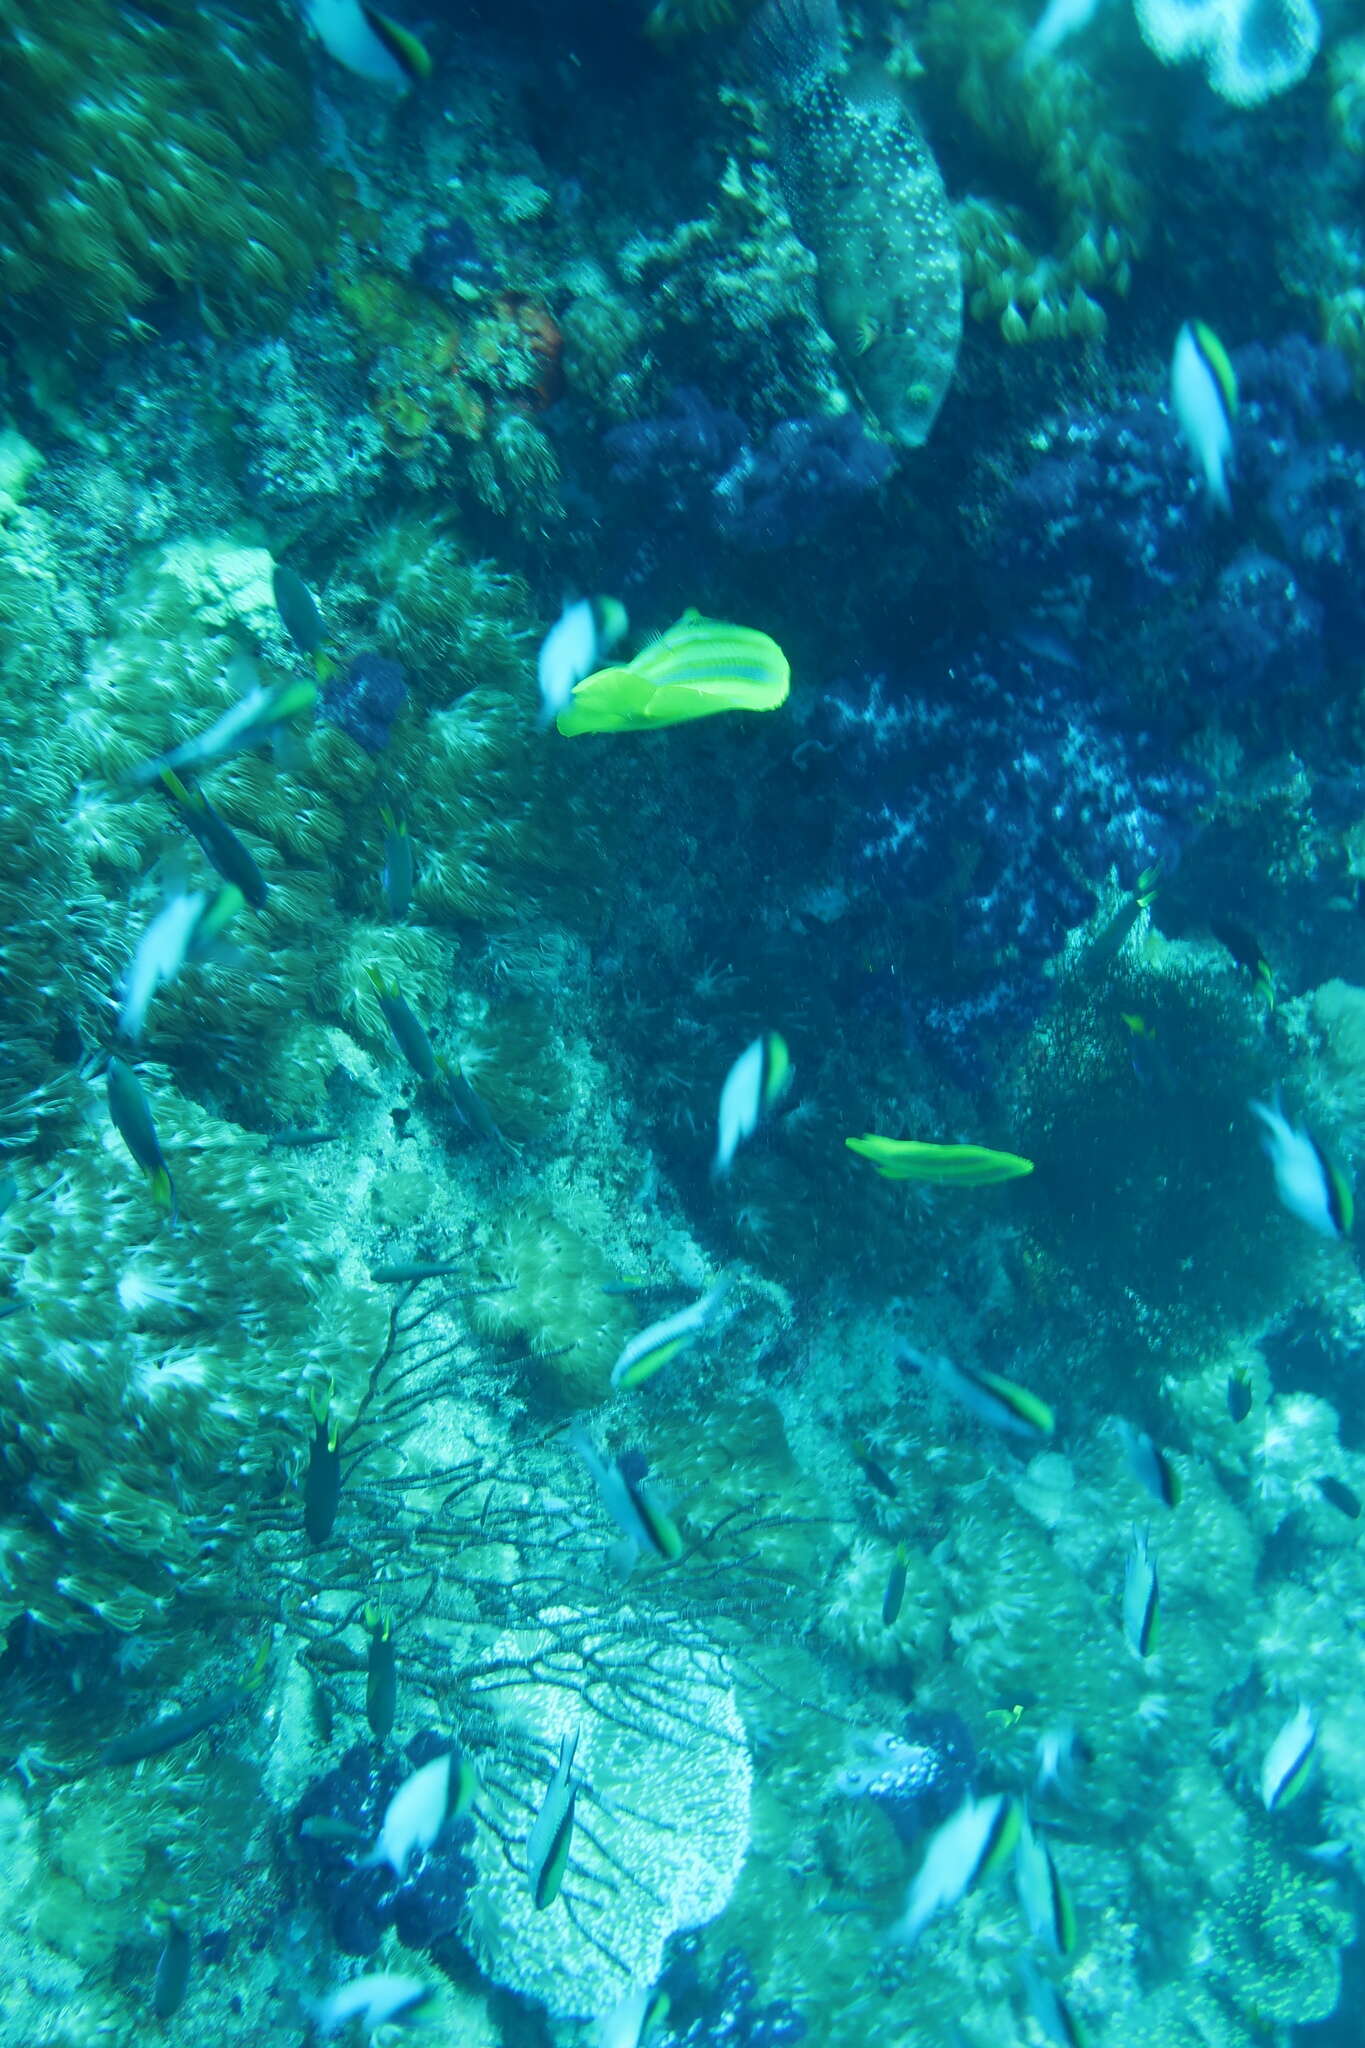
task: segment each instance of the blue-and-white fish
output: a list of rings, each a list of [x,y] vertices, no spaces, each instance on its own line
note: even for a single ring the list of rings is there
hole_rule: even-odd
[[[384,843],[381,882],[386,908],[390,916],[397,920],[405,917],[411,905],[414,882],[414,864],[412,844],[406,821],[384,805],[381,809],[381,819],[384,826]]]
[[[544,1910],[552,1904],[559,1893],[568,1864],[578,1786],[571,1774],[579,1734],[577,1730],[562,1735],[559,1760],[527,1840],[527,1884],[536,1910]]]
[[[1117,1427],[1127,1466],[1133,1479],[1164,1507],[1175,1508],[1181,1499],[1181,1485],[1179,1476],[1168,1454],[1157,1445],[1148,1433],[1135,1430],[1120,1418]]]
[[[1097,10],[1099,0],[1048,0],[1044,10],[1027,39],[1021,54],[1021,62],[1026,67],[1053,53],[1065,41],[1088,26]]]
[[[1017,1801],[996,1792],[978,1801],[969,1795],[955,1813],[937,1829],[929,1841],[924,1858],[911,1885],[904,1914],[891,1931],[891,1939],[909,1946],[939,1912],[958,1903],[974,1886],[999,1867],[1015,1849],[1022,1823],[1022,1811]]]
[[[447,1752],[419,1768],[397,1789],[387,1806],[376,1847],[355,1866],[361,1870],[388,1864],[401,1884],[413,1857],[430,1851],[449,1821],[465,1812],[472,1803],[477,1782],[472,1765],[457,1752]]]
[[[434,1996],[433,1987],[417,1978],[393,1972],[365,1974],[337,1987],[310,2006],[314,2025],[323,2035],[332,2035],[354,2018],[360,2018],[367,2037],[380,2027],[411,2017]]]
[[[1322,1236],[1340,1240],[1350,1235],[1353,1222],[1353,1200],[1349,1183],[1306,1128],[1290,1125],[1277,1099],[1274,1106],[1252,1101],[1250,1108],[1266,1127],[1263,1147],[1272,1164],[1277,1192],[1283,1205]]]
[[[1302,1703],[1287,1723],[1282,1727],[1267,1751],[1262,1767],[1260,1787],[1263,1804],[1268,1812],[1274,1812],[1291,1801],[1303,1788],[1307,1780],[1317,1739],[1318,1725],[1312,1710]]]
[[[401,91],[431,75],[431,58],[419,39],[385,14],[361,0],[304,0],[304,15],[328,54],[357,76]]]
[[[1058,1872],[1048,1844],[1025,1819],[1021,1828],[1015,1854],[1015,1878],[1020,1901],[1034,1937],[1059,1957],[1069,1956],[1075,1948],[1077,1935],[1076,1918],[1070,1895]]]
[[[630,1477],[619,1460],[604,1460],[582,1423],[574,1423],[569,1432],[570,1442],[593,1480],[603,1504],[621,1534],[621,1541],[608,1547],[608,1558],[622,1579],[628,1576],[641,1555],[651,1553],[671,1563],[683,1553],[682,1535],[646,1480]]]
[[[139,1040],[152,999],[158,988],[173,981],[187,960],[194,932],[208,900],[204,891],[178,893],[169,899],[147,927],[139,941],[125,980],[119,1016],[119,1033],[132,1044]]]
[[[656,2027],[667,2013],[669,2002],[668,1995],[654,1987],[635,1989],[609,2011],[597,2016],[592,2037],[592,2048],[640,2048],[647,2037],[653,2040]]]
[[[261,682],[254,662],[246,655],[235,655],[228,664],[226,679],[243,694],[207,730],[185,741],[168,752],[136,767],[128,779],[128,787],[139,788],[161,779],[167,770],[200,769],[276,737],[287,721],[314,706],[317,695],[316,681],[310,677],[287,678],[267,685]]]
[[[1055,1431],[1055,1416],[1048,1404],[1025,1388],[986,1369],[949,1360],[941,1356],[923,1353],[903,1344],[899,1357],[938,1383],[944,1392],[970,1413],[1000,1431],[1035,1442],[1047,1441]]]
[[[792,1066],[786,1043],[777,1031],[768,1031],[752,1042],[731,1066],[720,1095],[717,1148],[712,1168],[713,1178],[725,1177],[740,1143],[754,1133],[762,1116],[774,1107],[789,1083]]]
[[[241,890],[226,883],[211,896],[205,891],[181,892],[170,898],[142,934],[124,983],[119,1018],[119,1034],[130,1044],[138,1043],[150,1004],[157,990],[173,981],[187,962],[222,956],[218,943],[225,926],[245,903]]]
[[[599,668],[628,629],[627,612],[618,601],[608,598],[589,598],[568,604],[541,644],[538,660],[538,676],[541,700],[540,728],[548,729],[569,704],[576,686]]]
[[[1160,1599],[1158,1574],[1149,1550],[1147,1533],[1134,1530],[1125,1571],[1122,1608],[1125,1637],[1135,1656],[1145,1659],[1155,1650],[1159,1624]]]
[[[1219,338],[1205,323],[1195,320],[1182,325],[1177,338],[1171,366],[1171,400],[1183,436],[1203,475],[1210,501],[1225,513],[1231,509],[1226,477],[1233,455],[1233,427],[1238,403],[1235,371]]]
[[[613,1387],[630,1389],[642,1385],[675,1356],[694,1342],[703,1332],[728,1292],[731,1282],[730,1275],[723,1274],[708,1292],[685,1309],[652,1325],[629,1340],[613,1366],[610,1380]]]
[[[1090,2037],[1062,1995],[1039,1970],[1029,1956],[1019,1957],[1018,1967],[1032,2016],[1043,2037],[1057,2048],[1089,2048]]]

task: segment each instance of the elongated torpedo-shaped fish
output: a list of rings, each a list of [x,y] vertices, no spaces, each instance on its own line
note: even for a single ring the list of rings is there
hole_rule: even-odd
[[[614,1364],[610,1378],[613,1387],[630,1389],[641,1385],[700,1336],[730,1289],[730,1275],[724,1273],[708,1292],[688,1307],[652,1325],[629,1340]]]
[[[562,1735],[559,1760],[527,1840],[527,1885],[536,1910],[547,1909],[557,1899],[567,1867],[572,1838],[577,1786],[571,1774],[578,1738],[577,1729]]]

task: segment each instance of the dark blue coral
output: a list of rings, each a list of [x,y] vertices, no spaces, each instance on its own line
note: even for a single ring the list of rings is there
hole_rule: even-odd
[[[660,414],[613,429],[606,439],[610,481],[623,505],[622,531],[638,530],[644,517],[651,533],[662,529],[673,548],[681,544],[700,565],[733,548],[758,553],[786,550],[825,536],[886,481],[894,465],[890,450],[867,434],[854,413],[779,420],[759,436],[736,414],[715,405],[693,387],[677,387]]]
[[[1200,777],[1142,732],[1109,724],[1095,711],[1087,672],[1041,647],[981,640],[898,683],[877,676],[835,686],[824,699],[816,724],[834,746],[844,885],[873,892],[893,915],[949,898],[954,931],[952,984],[914,989],[915,1027],[951,1051],[997,1029],[1026,1027],[1046,999],[1045,967],[1074,927],[1092,914],[1098,891],[1114,871],[1129,884],[1158,858],[1171,865],[1195,827],[1205,787]]]
[[[1365,419],[1351,398],[1349,373],[1339,353],[1292,335],[1271,345],[1251,344],[1233,355],[1239,384],[1229,516],[1213,507],[1166,398],[1144,391],[1105,408],[1081,407],[1057,428],[1047,451],[1017,478],[998,511],[988,582],[1004,614],[1064,634],[1087,666],[1094,698],[1185,729],[1206,713],[1233,716],[1239,698],[1248,736],[1312,744],[1291,703],[1272,717],[1258,698],[1304,695],[1353,655],[1365,630]]]
[[[807,2036],[807,2023],[790,2003],[780,1998],[759,2006],[756,1977],[739,1948],[724,1954],[713,1982],[705,1983],[700,1972],[701,1936],[683,1936],[673,1946],[659,1986],[669,1997],[669,2048],[792,2048]]]
[[[406,700],[406,674],[399,663],[370,651],[355,655],[325,686],[322,702],[325,716],[340,726],[370,754],[381,752],[388,743],[392,728]]]
[[[467,1896],[478,1874],[466,1850],[473,1836],[473,1823],[465,1818],[448,1825],[432,1849],[413,1864],[400,1883],[390,1867],[357,1868],[364,1842],[377,1839],[387,1804],[407,1775],[451,1746],[430,1730],[410,1742],[404,1756],[361,1743],[345,1753],[339,1765],[309,1786],[294,1813],[294,1827],[299,1854],[313,1881],[337,1946],[344,1954],[373,1955],[391,1926],[405,1945],[421,1951],[458,1932]],[[316,1839],[300,1831],[304,1821],[317,1816],[343,1822],[358,1831],[357,1840]]]

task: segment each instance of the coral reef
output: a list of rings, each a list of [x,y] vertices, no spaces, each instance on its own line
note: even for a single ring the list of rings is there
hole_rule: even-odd
[[[938,924],[952,947],[951,974],[938,973],[933,998],[915,1000],[916,1031],[957,1064],[980,1057],[993,1034],[1018,1030],[1046,999],[1044,971],[1071,928],[1085,920],[1106,877],[1115,870],[1130,884],[1157,860],[1174,857],[1195,826],[1203,789],[1195,772],[1174,768],[1149,742],[1103,725],[1085,706],[1085,684],[1072,665],[1020,647],[979,645],[942,664],[932,684],[894,693],[881,679],[836,688],[824,699],[818,729],[834,752],[841,790],[854,799],[840,841],[839,874],[848,897],[894,890],[923,954]]]
[[[957,109],[970,125],[974,146],[966,171],[970,193],[954,209],[962,245],[965,302],[973,320],[996,323],[1006,342],[1103,339],[1108,323],[1102,299],[1127,295],[1148,235],[1151,200],[1125,145],[1114,101],[1089,70],[1062,53],[1025,63],[1026,24],[1019,14],[990,0],[933,0],[916,43],[930,78],[951,88]],[[1005,165],[1009,182],[999,197],[979,193],[976,180],[997,179]]]
[[[1365,1818],[1365,1719],[1359,1699],[1365,1301],[1344,1196],[1365,1142],[1364,432],[1360,407],[1361,41],[1341,6],[1324,10],[1322,79],[1251,106],[1306,5],[1271,8],[1233,50],[1232,10],[1104,9],[1055,47],[1016,0],[771,7],[701,0],[486,9],[429,22],[432,80],[391,98],[273,12],[249,23],[180,1],[0,0],[8,161],[0,182],[0,1494],[0,1999],[9,2035],[40,2048],[143,2039],[168,1925],[190,1936],[186,2038],[257,2048],[309,2031],[316,1997],[367,1968],[431,1980],[434,2028],[479,2045],[595,2033],[624,1994],[660,1993],[647,2038],[698,2048],[1106,2039],[1216,2048],[1352,2020]],[[773,717],[577,740],[538,727],[534,651],[568,598],[626,598],[632,663],[685,605],[781,646],[792,690]],[[138,1047],[118,1040],[121,983],[169,898],[209,885],[213,851],[149,764],[180,760],[259,875],[220,949],[162,970]],[[1053,1902],[988,1871],[906,1951],[888,1939],[935,1830],[968,1791],[1026,1801]],[[1196,314],[1219,325],[1238,374],[1229,511],[1206,502],[1195,417],[1167,400],[1171,339]],[[400,1880],[363,1858],[411,1767],[457,1743],[478,1777],[473,1806]],[[861,1131],[1024,1153],[1034,1172],[1006,1187],[891,1185],[857,1169],[844,1140]],[[792,1087],[715,1179],[717,1102],[742,1047],[771,1032],[790,1047]],[[577,1732],[577,1796],[561,1891],[538,1908],[527,1861],[562,1736]],[[725,1309],[647,1381],[611,1386],[623,1346],[721,1284]],[[259,688],[318,699],[207,760],[198,738]],[[317,594],[324,646],[301,654],[275,606],[281,560]],[[1305,1190],[1271,1169],[1253,1110],[1280,1092]],[[1303,1789],[1267,1794],[1271,1752],[1308,1728]],[[110,1121],[109,1054],[141,1091],[153,1128]],[[1010,1382],[1054,1416],[1045,1443],[1008,1429]],[[1154,1568],[1155,1633],[1125,1595],[1136,1553]],[[395,820],[408,834],[412,887],[382,872]]]
[[[486,1293],[475,1305],[474,1325],[491,1338],[521,1342],[543,1361],[536,1371],[558,1400],[573,1408],[593,1405],[607,1394],[610,1370],[629,1333],[632,1320],[626,1303],[605,1291],[615,1272],[609,1260],[576,1222],[538,1205],[523,1205],[506,1222],[485,1252],[490,1272],[503,1291]]]
[[[1001,506],[997,528],[1000,564],[1011,600],[1049,630],[1066,635],[1057,656],[1093,663],[1101,690],[1128,695],[1126,677],[1172,690],[1172,712],[1186,729],[1210,710],[1266,743],[1316,744],[1323,734],[1323,694],[1313,687],[1325,669],[1334,673],[1359,628],[1358,586],[1344,571],[1360,550],[1357,479],[1362,461],[1345,364],[1337,353],[1292,336],[1272,347],[1254,343],[1236,353],[1242,396],[1237,432],[1238,520],[1255,519],[1263,539],[1258,547],[1212,521],[1171,415],[1146,396],[1066,422],[1052,448],[1026,470]],[[1289,674],[1271,704],[1253,681],[1289,657]]]
[[[327,684],[322,697],[323,712],[370,754],[381,753],[388,742],[393,724],[403,708],[406,692],[404,673],[400,664],[376,654],[362,653],[351,657],[344,670]]]
[[[101,1090],[83,1089],[74,1105],[82,1142],[66,1151],[56,1182],[13,1206],[5,1221],[5,1254],[23,1309],[5,1327],[11,1379],[2,1424],[6,1486],[4,1618],[28,1612],[59,1632],[104,1625],[127,1632],[169,1613],[183,1586],[217,1602],[231,1584],[240,1509],[296,1458],[308,1428],[307,1393],[331,1386],[341,1408],[352,1402],[383,1341],[384,1315],[374,1294],[338,1281],[326,1209],[254,1141],[173,1093],[163,1077],[148,1077],[160,1137],[178,1190],[182,1224],[174,1234],[160,1223],[105,1117]],[[200,1556],[206,1528],[220,1541],[217,1569],[206,1573]]]
[[[710,404],[703,394],[687,386],[671,392],[666,412],[612,429],[607,438],[611,482],[621,489],[624,532],[634,531],[648,515],[651,538],[632,564],[622,564],[620,575],[626,588],[646,574],[660,546],[660,530],[674,530],[703,561],[731,548],[764,552],[818,544],[828,531],[856,516],[860,501],[886,481],[893,464],[886,446],[868,436],[852,413],[780,421],[756,442],[735,415]]]
[[[1203,62],[1210,87],[1238,107],[1255,107],[1298,84],[1309,71],[1321,42],[1321,24],[1313,0],[1277,0],[1275,7],[1256,7],[1251,0],[1218,0],[1216,4],[1192,10],[1168,0],[1135,0],[1135,14],[1144,39],[1164,63],[1178,63],[1194,58]]]
[[[693,1941],[685,1939],[675,1945],[661,1983],[669,1999],[670,2034],[680,2048],[766,2048],[785,2048],[806,2038],[807,2024],[785,1999],[758,2005],[756,1977],[739,1949],[726,1950],[711,1984],[702,1982]]]
[[[447,1825],[436,1844],[399,1879],[390,1867],[357,1868],[357,1843],[377,1840],[387,1805],[405,1778],[448,1748],[433,1731],[426,1731],[406,1746],[403,1756],[380,1756],[363,1744],[346,1751],[337,1766],[309,1786],[293,1815],[298,1852],[316,1890],[338,1948],[346,1955],[373,1956],[390,1926],[404,1947],[426,1951],[456,1932],[462,1922],[475,1868],[467,1852],[475,1827],[467,1817]],[[308,1822],[330,1827],[332,1832],[311,1832]]]
[[[0,119],[14,146],[0,188],[0,283],[9,325],[86,329],[94,343],[120,325],[141,324],[159,295],[192,293],[218,325],[249,325],[286,305],[305,286],[319,251],[322,201],[307,144],[311,129],[295,39],[282,21],[247,26],[226,13],[174,4],[134,16],[104,0],[76,0],[40,9],[8,0],[5,21],[10,57],[0,87]]]
[[[742,1719],[722,1661],[702,1642],[651,1640],[647,1625],[631,1654],[638,1663],[632,1722],[621,1720],[577,1682],[580,1663],[589,1677],[610,1646],[584,1614],[575,1656],[550,1660],[537,1675],[503,1691],[498,1711],[533,1727],[548,1756],[566,1731],[578,1729],[576,1763],[583,1779],[580,1855],[561,1909],[537,1914],[523,1875],[495,1837],[481,1836],[475,1847],[479,1876],[471,1901],[474,1950],[494,1980],[536,2000],[556,2014],[584,2017],[607,2011],[632,1988],[655,1979],[670,1934],[712,1920],[729,1898],[748,1848],[750,1767]],[[500,1794],[529,1814],[537,1808],[541,1788],[529,1759],[502,1759]],[[518,1640],[493,1644],[492,1659],[528,1656],[528,1645]],[[688,1731],[682,1746],[676,1741],[679,1724]]]

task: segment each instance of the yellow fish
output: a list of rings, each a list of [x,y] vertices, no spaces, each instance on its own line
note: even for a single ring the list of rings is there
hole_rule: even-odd
[[[893,1180],[909,1180],[942,1185],[987,1186],[1033,1173],[1033,1162],[1020,1156],[975,1145],[944,1145],[918,1141],[901,1140],[870,1134],[860,1138],[850,1137],[845,1140],[847,1148],[870,1160],[882,1177]]]
[[[599,670],[580,681],[556,721],[558,731],[565,736],[599,732],[646,731],[732,710],[771,710],[785,702],[790,686],[790,666],[783,652],[769,636],[754,629],[707,619],[691,609],[626,665]]]

